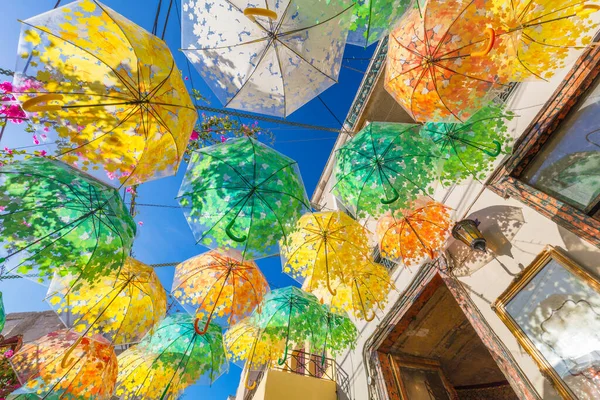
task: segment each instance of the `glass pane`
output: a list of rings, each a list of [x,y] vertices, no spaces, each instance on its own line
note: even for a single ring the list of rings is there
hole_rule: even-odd
[[[450,399],[438,371],[432,370],[408,368],[409,367],[401,367],[400,370],[403,383],[407,393],[408,399],[413,400],[450,400]]]
[[[558,262],[551,260],[507,305],[506,310],[545,359],[553,368],[578,399],[600,399],[600,294],[589,286],[580,278],[561,266]]]
[[[593,91],[589,93],[551,136],[539,153],[530,164],[522,176],[523,180],[532,186],[583,211],[587,211],[595,202],[600,193],[600,85],[596,85]]]

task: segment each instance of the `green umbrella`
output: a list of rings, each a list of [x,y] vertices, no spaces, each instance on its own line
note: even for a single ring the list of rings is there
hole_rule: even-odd
[[[402,16],[409,8],[412,2],[411,0],[359,0],[356,4],[354,10],[354,17],[351,23],[347,43],[363,47],[367,47],[376,42],[386,35],[388,31]]]
[[[326,353],[330,353],[333,356],[337,356],[343,351],[349,348],[354,349],[358,335],[358,332],[355,326],[345,312],[341,313],[335,312],[327,305],[323,305],[325,312],[326,330],[326,334],[322,358],[322,365],[324,362]]]
[[[363,218],[369,215],[377,218],[387,211],[406,207],[420,195],[432,194],[433,188],[429,185],[435,181],[435,164],[439,155],[429,142],[419,136],[419,125],[409,124],[372,122],[338,150],[334,170],[336,181],[333,192],[356,217]]]
[[[486,175],[493,169],[493,162],[497,156],[506,151],[506,147],[509,143],[510,137],[506,121],[513,119],[513,114],[504,110],[503,106],[493,103],[475,113],[466,123],[425,123],[420,131],[423,137],[432,139],[437,146],[443,161],[440,176],[441,184],[448,185],[460,182],[468,178],[485,179]]]
[[[129,254],[136,231],[135,224],[117,191],[103,184],[91,177],[60,162],[40,157],[35,157],[0,167],[0,262],[6,274],[11,272],[23,275],[35,275],[40,283],[52,278],[55,272],[76,277],[79,283],[86,281],[92,283],[98,278],[120,268]]]
[[[255,312],[252,317],[254,323],[261,332],[261,340],[276,343],[285,339],[285,348],[278,360],[279,365],[284,365],[291,345],[304,348],[307,344],[309,348],[320,349],[326,344],[326,312],[317,297],[298,288],[292,286],[284,288],[273,290],[264,297],[260,307],[260,313]]]
[[[0,333],[1,333],[3,329],[5,324],[6,318],[3,301],[2,294],[2,292],[0,292]]]
[[[201,335],[197,334],[194,327],[195,318],[185,313],[178,313],[167,316],[158,326],[152,334],[148,334],[138,345],[119,356],[119,373],[116,392],[121,398],[128,399],[166,399],[177,398],[178,394],[189,385],[196,383],[213,383],[227,368],[227,358],[224,346],[221,328],[215,324],[210,324],[205,334]]]
[[[278,254],[278,241],[288,235],[301,215],[310,209],[309,203],[296,162],[252,138],[243,137],[201,149],[193,154],[178,195],[179,202],[184,209],[188,222],[198,242],[210,248],[234,249],[240,252],[245,259],[253,259]]]

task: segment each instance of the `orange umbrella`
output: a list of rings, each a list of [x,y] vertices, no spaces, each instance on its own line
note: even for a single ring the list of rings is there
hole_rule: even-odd
[[[14,370],[23,386],[11,394],[15,397],[21,395],[28,398],[27,395],[33,395],[40,398],[62,398],[109,399],[114,391],[117,378],[118,364],[114,349],[107,340],[98,335],[92,338],[83,337],[69,330],[59,330],[48,334],[35,341],[25,345],[10,360]]]
[[[382,256],[395,261],[402,260],[406,266],[416,265],[426,257],[435,258],[450,235],[452,226],[449,208],[437,202],[430,202],[424,205],[418,206],[403,212],[388,213],[378,221],[376,230]]]
[[[455,0],[450,2],[430,1],[423,10],[413,9],[390,34],[385,81],[385,88],[409,113],[418,122],[457,122],[466,121],[477,110],[485,105],[495,95],[494,90],[503,87],[498,82],[497,74],[500,67],[497,61],[486,55],[492,50],[495,39],[495,31],[485,26],[491,25],[491,13],[484,1]]]
[[[268,282],[254,261],[242,261],[240,256],[235,254],[231,251],[227,253],[220,253],[213,250],[189,259],[179,264],[176,268],[172,289],[172,294],[187,310],[196,315],[195,327],[198,334],[204,334],[211,320],[215,317],[223,319],[224,324],[228,325],[237,322],[252,312],[261,302],[263,297],[269,290]],[[205,326],[201,331],[198,325],[199,320],[205,321]]]

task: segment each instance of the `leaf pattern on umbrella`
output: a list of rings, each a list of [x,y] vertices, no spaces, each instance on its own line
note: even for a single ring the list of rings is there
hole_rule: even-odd
[[[383,36],[387,34],[390,27],[394,25],[411,6],[412,0],[361,0],[356,3],[354,10],[354,16],[351,23],[347,41],[349,44],[366,47],[380,40]]]
[[[296,162],[252,138],[246,137],[231,140],[202,149],[193,154],[179,191],[178,198],[191,228],[198,242],[203,245],[212,249],[235,250],[241,253],[243,259],[254,259],[278,254],[277,243],[283,237],[287,237],[302,214],[311,209]]]
[[[100,336],[93,338],[82,337],[76,333],[69,330],[59,330],[48,334],[33,342],[25,344],[9,361],[23,386],[11,394],[8,398],[28,398],[32,395],[36,398],[61,399],[84,399],[107,400],[111,398],[116,384],[118,364],[114,350],[110,343]]]
[[[418,134],[419,125],[372,122],[337,151],[334,172],[336,181],[333,192],[356,217],[365,219],[368,215],[378,217],[387,211],[405,207],[420,195],[432,194],[434,189],[430,186],[435,180],[435,162],[441,156],[431,143],[420,138]]]
[[[119,270],[128,256],[136,231],[136,226],[118,193],[90,177],[60,162],[42,158],[36,157],[0,167],[0,263],[4,264],[5,272],[12,272],[22,275],[35,274],[38,281],[43,282],[51,278],[55,272],[62,276],[70,275],[77,278],[74,288],[84,283],[93,283],[100,277]]]
[[[121,345],[139,342],[147,332],[152,332],[153,327],[165,316],[167,306],[166,293],[158,277],[152,268],[132,258],[128,258],[120,271],[113,271],[110,275],[98,278],[93,284],[85,282],[76,289],[72,289],[73,279],[69,276],[63,277],[56,275],[52,281],[48,290],[47,301],[65,324],[79,334],[88,336],[100,334],[115,345]]]
[[[239,256],[231,252],[223,254],[214,250],[189,259],[179,264],[176,268],[172,288],[172,294],[184,307],[188,311],[198,319],[205,321],[205,330],[212,319],[221,322],[225,325],[230,325],[251,314],[255,307],[260,304],[263,297],[269,290],[269,286],[264,276],[254,261],[242,261]]]
[[[401,210],[387,214],[378,220],[376,228],[381,255],[386,258],[397,262],[401,260],[408,267],[418,265],[428,256],[431,260],[436,258],[451,233],[452,223],[450,216],[450,209],[444,205],[436,202],[429,202],[422,204],[416,202],[414,206],[406,210]]]
[[[344,351],[350,349],[354,349],[355,347],[358,336],[358,332],[355,326],[344,311],[334,311],[328,306],[324,306],[326,314],[326,335],[323,353],[323,357],[328,354],[334,357],[338,356]]]
[[[304,214],[299,220],[294,230],[281,245],[281,253],[283,268],[283,272],[288,274],[301,283],[306,280],[310,281],[308,292],[314,286],[325,285],[333,294],[335,291],[329,282],[338,280],[351,273],[353,266],[368,259],[371,252],[367,230],[355,220],[343,212],[336,211]]]
[[[197,117],[197,112],[187,92],[183,80],[166,43],[97,1],[93,0],[80,0],[24,21],[20,39],[18,63],[13,85],[16,95],[35,124],[43,128],[39,135],[40,143],[48,153],[112,186],[131,185],[176,174]]]
[[[475,113],[466,123],[425,123],[420,131],[421,135],[432,140],[437,145],[442,163],[439,178],[443,185],[447,186],[460,183],[467,179],[472,178],[483,180],[492,169],[494,160],[501,154],[507,151],[507,147],[511,139],[506,122],[514,119],[514,113],[508,110],[501,104],[493,102]]]
[[[485,1],[455,0],[451,2],[443,1],[429,1],[422,12],[416,9],[409,11],[398,26],[391,31],[387,56],[387,64],[384,87],[397,102],[418,122],[464,122],[492,99],[502,87],[499,76],[501,70],[505,66],[484,54],[488,46],[493,43],[493,37],[486,28],[493,20],[493,14]]]
[[[0,331],[1,333],[5,325],[6,319],[5,311],[4,306],[2,292],[0,292]]]

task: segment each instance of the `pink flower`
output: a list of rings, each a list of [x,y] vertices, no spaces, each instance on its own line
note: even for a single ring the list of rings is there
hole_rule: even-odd
[[[127,193],[134,194],[136,193],[134,188],[132,187],[127,187],[126,190]]]
[[[0,206],[0,212],[1,212],[5,211],[6,207],[7,206]]]
[[[6,93],[9,93],[13,92],[13,87],[11,82],[7,81],[0,83],[0,90],[1,90]]]
[[[11,349],[7,350],[4,354],[4,357],[7,358],[9,358],[13,356],[14,355],[14,351]]]
[[[27,227],[31,227],[32,225],[32,224],[28,222],[24,219],[23,218],[22,224]]]
[[[4,151],[9,155],[12,155],[13,154],[13,150],[9,149],[8,147],[4,147]]]
[[[44,150],[41,150],[39,153],[40,156],[45,157],[47,154],[48,153]]]
[[[106,173],[107,177],[111,180],[115,180],[116,179],[116,175],[112,172],[108,171]]]
[[[49,127],[47,126],[46,125],[43,129],[44,132],[49,132]],[[44,136],[46,135],[41,135]]]
[[[141,226],[145,225],[144,224],[144,222],[142,221],[138,221],[138,225]]]
[[[40,142],[36,135],[33,135],[33,142],[35,145],[39,145],[40,143]]]
[[[187,80],[185,81],[189,80],[189,77],[186,76],[185,78],[184,76],[184,80]]]
[[[228,138],[222,135],[220,138],[221,142],[222,143],[226,141],[227,139]]]
[[[190,137],[191,140],[197,140],[199,137],[199,133],[195,130],[193,130]]]

